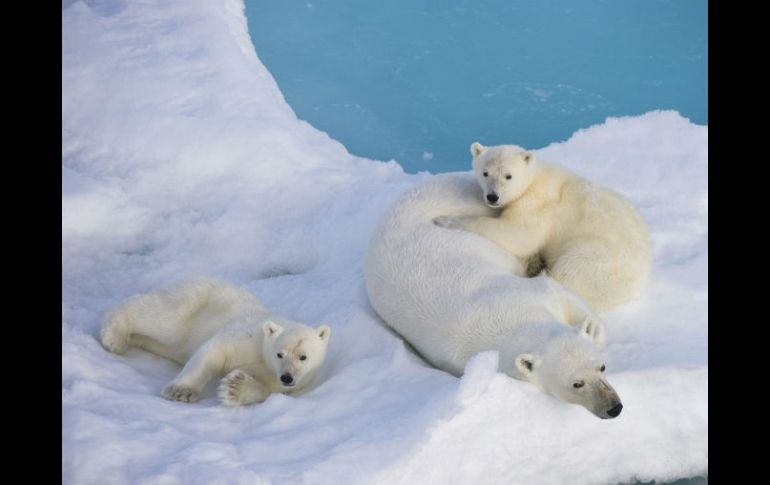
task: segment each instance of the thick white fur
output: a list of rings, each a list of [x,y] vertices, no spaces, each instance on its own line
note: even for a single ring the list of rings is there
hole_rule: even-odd
[[[583,405],[600,417],[605,417],[610,403],[620,399],[599,373],[600,357],[597,347],[603,344],[604,330],[602,322],[578,296],[549,277],[524,278],[524,267],[517,258],[490,241],[469,232],[448,230],[432,223],[435,217],[446,214],[461,216],[493,215],[493,210],[481,203],[477,181],[469,174],[443,174],[407,192],[386,213],[372,237],[365,259],[366,288],[373,307],[386,323],[413,345],[422,356],[437,367],[458,376],[473,355],[485,350],[498,350],[500,355],[500,369],[513,377],[529,381],[558,398]],[[584,386],[586,399],[571,396],[568,381],[574,373],[597,385],[595,392]]]
[[[490,193],[500,196],[495,206],[503,208],[499,216],[463,217],[436,222],[445,225],[456,225],[486,237],[525,261],[532,258],[545,264],[547,274],[580,295],[597,311],[610,309],[640,296],[646,285],[651,269],[652,250],[647,227],[637,209],[618,193],[579,177],[566,170],[541,162],[532,154],[512,145],[484,147],[475,142],[471,147],[474,172],[482,189],[477,195],[483,202]]]
[[[307,385],[324,359],[330,333],[329,327],[323,325],[317,329],[272,315],[252,294],[226,283],[207,278],[196,278],[169,288],[136,296],[106,315],[101,332],[101,342],[106,349],[117,354],[124,354],[129,346],[141,348],[184,365],[179,375],[162,390],[163,397],[172,400],[191,402],[198,401],[208,380],[228,374],[219,384],[219,399],[230,406],[264,401],[273,392],[297,392]],[[292,386],[281,383],[281,376],[288,373],[293,377]]]

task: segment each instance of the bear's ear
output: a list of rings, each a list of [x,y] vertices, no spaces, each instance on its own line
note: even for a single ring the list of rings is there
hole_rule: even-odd
[[[522,155],[522,159],[523,159],[525,163],[529,164],[534,161],[535,158],[533,153],[527,152],[523,152]]]
[[[605,342],[605,331],[603,323],[598,318],[588,315],[577,327],[578,333],[582,336],[589,339],[599,348],[603,347]]]
[[[473,157],[477,157],[478,156],[486,151],[486,147],[477,142],[475,142],[471,145],[470,150]]]
[[[330,335],[331,331],[330,327],[326,325],[322,325],[316,329],[317,334],[321,339],[322,341],[327,342],[328,342]]]
[[[283,332],[283,328],[271,321],[266,321],[263,326],[263,330],[266,336],[273,338],[279,336]]]
[[[515,359],[515,363],[516,367],[521,373],[525,378],[529,378],[533,374],[535,369],[539,365],[540,361],[539,357],[532,354],[519,354]]]

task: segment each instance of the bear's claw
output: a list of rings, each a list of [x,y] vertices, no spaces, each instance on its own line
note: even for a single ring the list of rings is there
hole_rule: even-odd
[[[221,403],[230,406],[236,406],[242,404],[241,395],[245,382],[249,376],[241,370],[237,369],[232,371],[220,381],[218,388],[218,396]]]
[[[200,400],[200,394],[193,389],[173,384],[169,384],[162,390],[161,394],[164,398],[172,401],[189,402],[196,402]]]

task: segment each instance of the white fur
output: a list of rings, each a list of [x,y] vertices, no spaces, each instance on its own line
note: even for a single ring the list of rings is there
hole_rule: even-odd
[[[474,173],[483,190],[482,201],[495,208],[502,208],[501,214],[464,217],[449,212],[435,222],[440,225],[465,229],[486,237],[524,261],[535,260],[544,264],[548,275],[576,292],[598,310],[606,310],[638,297],[644,290],[650,273],[652,253],[649,234],[641,215],[626,199],[611,190],[585,180],[565,170],[537,161],[534,155],[510,144],[486,148],[475,142],[471,147]],[[500,197],[493,204],[487,198],[490,194]]]
[[[195,278],[173,287],[134,297],[107,315],[101,329],[101,341],[105,348],[117,354],[123,354],[129,346],[139,347],[184,365],[181,373],[162,390],[162,396],[171,400],[190,402],[198,401],[208,380],[228,374],[219,385],[219,399],[225,405],[238,405],[264,401],[273,392],[296,392],[307,386],[316,370],[323,363],[330,334],[329,326],[322,326],[317,329],[272,315],[252,294],[231,285],[207,278]],[[291,386],[280,381],[283,375],[292,376]]]
[[[432,219],[443,214],[466,216],[489,216],[494,212],[479,201],[477,181],[469,174],[443,174],[407,192],[386,213],[372,237],[365,260],[366,288],[373,307],[386,323],[412,344],[421,355],[435,366],[458,376],[469,359],[483,350],[497,350],[500,355],[500,369],[513,377],[529,381],[562,400],[579,403],[601,417],[619,400],[600,372],[601,358],[598,349],[604,339],[604,328],[601,321],[579,297],[548,277],[523,278],[524,268],[516,257],[487,240],[465,231],[449,231],[434,224]],[[570,387],[573,380],[587,381],[580,391]],[[528,355],[532,370],[523,362]]]

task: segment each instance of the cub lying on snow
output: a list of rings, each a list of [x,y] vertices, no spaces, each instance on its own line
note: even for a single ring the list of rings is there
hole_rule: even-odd
[[[434,220],[439,226],[460,228],[476,233],[492,241],[524,261],[542,260],[547,274],[580,295],[597,310],[607,310],[637,297],[644,291],[651,269],[651,244],[646,226],[638,211],[626,200],[615,192],[580,178],[565,170],[538,162],[532,154],[512,145],[488,147],[475,143],[471,147],[474,173],[484,192],[484,201],[490,207],[503,209],[497,218],[485,215],[458,217],[446,214]]]
[[[129,346],[141,348],[184,365],[179,375],[163,388],[161,395],[169,400],[189,402],[198,401],[207,382],[215,377],[225,376],[219,384],[218,393],[221,403],[231,406],[262,402],[272,393],[291,393],[305,388],[324,360],[331,329],[324,325],[316,329],[273,315],[251,294],[228,284],[207,278],[196,278],[170,288],[136,296],[108,314],[101,329],[101,342],[106,349],[117,354],[124,354]]]

